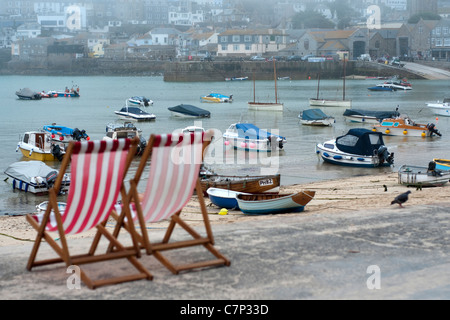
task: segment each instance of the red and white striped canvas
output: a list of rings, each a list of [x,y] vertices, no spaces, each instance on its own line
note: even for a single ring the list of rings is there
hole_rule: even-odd
[[[71,183],[68,195],[66,208],[62,217],[63,225],[66,234],[77,234],[91,229],[108,218],[113,208],[117,201],[124,176],[128,151],[130,147],[130,139],[118,139],[120,140],[98,141],[90,141],[76,142],[73,151],[71,158]],[[56,231],[57,227],[53,216],[46,227],[47,231]]]
[[[143,215],[146,222],[155,222],[166,219],[184,207],[192,196],[198,178],[200,167],[202,163],[202,149],[204,132],[194,132],[196,133],[172,134],[168,134],[156,136],[152,151],[151,162],[148,181],[144,194],[144,199],[141,205],[143,211]]]

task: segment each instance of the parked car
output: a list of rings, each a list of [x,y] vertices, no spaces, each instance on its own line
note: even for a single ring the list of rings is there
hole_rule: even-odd
[[[283,56],[273,56],[271,57],[266,61],[270,61],[270,62],[275,60],[276,61],[283,61],[287,58]]]
[[[249,59],[252,61],[265,61],[266,59],[260,56],[253,56]]]
[[[301,61],[302,59],[302,57],[298,55],[291,55],[293,56],[289,56],[287,59],[287,61]]]
[[[307,54],[309,55],[306,55],[302,57],[301,58],[302,61],[308,61],[309,58],[312,58],[316,56],[312,54]]]

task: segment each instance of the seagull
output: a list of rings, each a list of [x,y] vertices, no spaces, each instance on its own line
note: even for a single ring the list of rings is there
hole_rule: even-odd
[[[408,190],[408,191],[397,196],[391,203],[391,205],[396,203],[400,205],[399,206],[403,208],[402,204],[406,202],[408,199],[408,195],[412,192]]]

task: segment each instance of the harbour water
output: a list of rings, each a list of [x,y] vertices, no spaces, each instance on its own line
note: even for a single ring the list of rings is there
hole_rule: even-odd
[[[103,139],[106,124],[119,120],[114,112],[124,105],[127,98],[140,94],[154,101],[154,105],[145,109],[156,115],[156,121],[136,123],[147,139],[151,134],[168,133],[194,124],[217,131],[213,151],[206,159],[208,167],[221,174],[256,175],[277,171],[282,175],[281,185],[286,185],[372,174],[388,171],[396,171],[403,164],[426,165],[434,158],[450,158],[450,118],[437,118],[426,107],[427,102],[441,100],[449,95],[449,81],[438,81],[412,80],[413,91],[373,92],[366,89],[380,82],[376,80],[346,80],[346,98],[353,100],[353,109],[392,110],[399,106],[399,111],[408,115],[418,123],[435,123],[443,137],[426,138],[384,137],[388,150],[395,153],[395,167],[367,169],[335,166],[323,163],[315,153],[315,144],[344,134],[351,128],[371,126],[346,122],[342,115],[345,109],[329,107],[322,110],[335,118],[337,122],[331,127],[317,127],[301,126],[298,116],[301,111],[309,108],[308,99],[316,96],[317,84],[315,80],[277,81],[279,101],[284,102],[284,112],[249,111],[246,103],[253,100],[253,81],[233,81],[180,83],[164,82],[162,77],[105,77],[101,76],[79,77],[19,76],[0,76],[0,151],[0,174],[2,178],[0,185],[0,215],[33,212],[36,205],[46,200],[46,197],[12,190],[11,180],[3,172],[12,162],[27,161],[16,149],[19,138],[25,131],[41,129],[45,125],[53,123],[74,128],[84,129],[92,139]],[[237,122],[251,122],[259,127],[286,137],[288,142],[279,156],[268,157],[263,154],[238,152],[224,146],[221,135],[231,124]],[[27,87],[35,91],[62,90],[73,85],[80,86],[80,98],[59,98],[30,101],[19,100],[15,94],[17,90]],[[182,103],[193,105],[211,111],[211,118],[199,120],[177,118],[172,116],[168,108]],[[320,98],[337,99],[342,98],[342,80],[321,80]],[[259,101],[274,101],[274,81],[256,81],[256,96]],[[233,95],[233,102],[228,104],[200,103],[200,96],[212,92]],[[59,162],[49,162],[49,166],[59,169]]]

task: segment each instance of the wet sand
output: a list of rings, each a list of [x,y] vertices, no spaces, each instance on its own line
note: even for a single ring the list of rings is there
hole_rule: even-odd
[[[412,191],[408,201],[404,206],[411,207],[422,205],[437,204],[450,207],[450,197],[449,186],[419,189],[403,186],[398,184],[397,172],[379,175],[355,177],[346,179],[331,180],[298,185],[280,187],[280,193],[291,193],[303,190],[316,190],[315,198],[305,207],[305,211],[301,213],[284,214],[283,216],[304,215],[320,217],[323,213],[330,214],[337,213],[363,211],[367,209],[385,209],[391,207],[400,208],[396,205],[391,206],[391,201],[399,194],[408,190]],[[26,221],[24,216],[1,216],[0,221],[0,246],[8,246],[28,244],[35,239],[36,232]],[[220,208],[215,207],[206,197],[206,202],[210,219],[212,224],[223,224],[268,219],[273,219],[275,215],[256,216],[243,214],[240,210],[229,210],[226,215],[219,215]],[[184,209],[182,215],[185,220],[192,224],[201,223],[201,218],[195,195]],[[160,222],[150,227],[163,229],[168,222]],[[92,237],[93,231],[72,237],[82,238]],[[111,223],[106,226],[113,228],[115,224]]]

